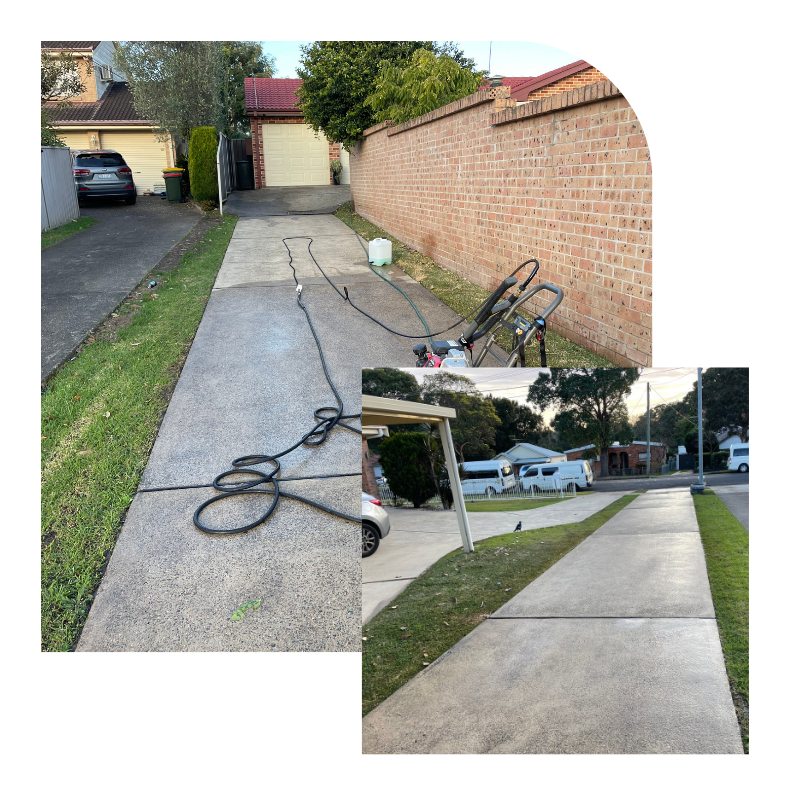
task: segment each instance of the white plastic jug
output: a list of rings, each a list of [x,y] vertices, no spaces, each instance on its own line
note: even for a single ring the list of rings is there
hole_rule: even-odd
[[[392,254],[392,245],[390,240],[382,238],[377,238],[369,242],[369,261],[377,266],[391,264]]]

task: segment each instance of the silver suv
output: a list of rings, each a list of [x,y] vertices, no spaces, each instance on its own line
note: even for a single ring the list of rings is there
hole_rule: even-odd
[[[134,204],[136,200],[136,189],[132,175],[132,171],[120,154],[113,150],[82,150],[74,153],[73,174],[79,201],[88,197],[123,197],[126,204]]]
[[[378,548],[381,539],[386,537],[390,530],[390,522],[389,515],[381,506],[381,501],[369,494],[362,491],[362,558],[372,555]]]

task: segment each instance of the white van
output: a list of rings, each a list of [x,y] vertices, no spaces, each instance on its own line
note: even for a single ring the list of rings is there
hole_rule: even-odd
[[[522,468],[520,472],[520,479],[523,490],[527,492],[553,487],[553,478],[557,473],[565,490],[572,483],[577,490],[590,488],[594,481],[592,466],[589,461],[575,461],[573,462],[564,462],[548,463],[540,465],[530,465]]]
[[[463,494],[482,494],[491,495],[500,494],[515,488],[517,484],[510,461],[506,459],[468,462],[461,465],[463,469],[463,478],[461,484]]]
[[[744,473],[749,471],[749,443],[743,444],[735,444],[730,446],[730,454],[727,463],[727,469],[730,471],[736,471]]]

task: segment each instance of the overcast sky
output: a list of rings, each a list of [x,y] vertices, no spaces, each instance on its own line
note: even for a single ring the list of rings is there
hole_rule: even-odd
[[[490,52],[490,42],[458,42],[466,55],[474,59],[479,70],[490,70],[494,74],[509,76],[529,76],[534,77],[580,59],[580,56],[550,46],[529,42],[491,42],[491,67],[489,62]],[[261,42],[265,52],[276,57],[277,77],[290,78],[297,78],[296,69],[300,59],[300,46],[310,42]]]
[[[649,380],[651,387],[651,408],[683,398],[687,392],[691,391],[697,376],[697,368],[645,368],[638,382],[632,386],[631,394],[627,399],[628,410],[632,420],[646,412],[646,385]],[[452,370],[470,378],[479,390],[486,395],[491,394],[495,397],[502,397],[526,404],[528,388],[535,381],[542,368],[519,369],[515,368],[479,368]],[[431,369],[403,369],[413,375],[421,385],[424,377],[431,374]],[[543,416],[548,425],[556,412],[551,408],[544,412]]]

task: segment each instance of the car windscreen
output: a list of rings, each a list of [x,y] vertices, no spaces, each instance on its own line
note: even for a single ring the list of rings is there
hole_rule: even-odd
[[[80,154],[76,156],[75,167],[110,167],[125,166],[125,161],[119,154]]]
[[[464,470],[464,480],[496,479],[498,475],[497,469],[493,470]]]

